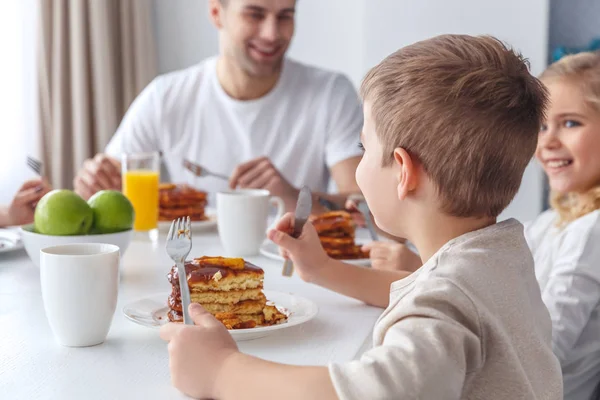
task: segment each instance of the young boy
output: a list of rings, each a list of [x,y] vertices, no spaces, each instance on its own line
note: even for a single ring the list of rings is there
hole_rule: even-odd
[[[517,192],[525,168],[534,152],[547,97],[539,81],[530,75],[524,60],[493,38],[449,35],[419,42],[394,53],[369,72],[362,85],[365,121],[361,138],[365,151],[355,176],[379,227],[392,235],[409,239],[416,247],[425,265],[403,279],[399,272],[364,269],[329,259],[323,252],[313,226],[308,223],[297,240],[286,234],[293,225],[293,216],[288,214],[268,236],[291,258],[301,279],[386,308],[374,329],[374,347],[356,361],[324,367],[299,367],[275,364],[239,353],[224,327],[198,305],[189,307],[197,326],[166,325],[160,335],[169,342],[170,366],[174,385],[188,395],[201,398],[236,399],[562,399],[561,370],[551,348],[551,324],[535,278],[531,253],[523,236],[523,228],[515,219],[496,224],[496,218]]]

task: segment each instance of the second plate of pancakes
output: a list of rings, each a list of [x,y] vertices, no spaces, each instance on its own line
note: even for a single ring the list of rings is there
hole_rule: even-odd
[[[278,261],[285,262],[284,258],[280,255],[279,251],[279,247],[274,243],[268,240],[266,240],[263,244],[260,249],[260,253],[264,256]],[[371,264],[369,258],[362,258],[358,259],[338,260],[340,261],[351,264],[362,266],[370,266]]]
[[[200,231],[214,229],[217,225],[216,210],[207,207],[206,211],[206,215],[207,219],[202,221],[192,221],[191,223],[192,231]],[[158,221],[158,227],[160,231],[168,232],[171,225],[172,221]]]

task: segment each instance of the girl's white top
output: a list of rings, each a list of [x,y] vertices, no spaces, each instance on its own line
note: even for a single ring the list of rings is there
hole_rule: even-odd
[[[535,261],[536,276],[541,288],[543,300],[551,315],[553,331],[552,335],[553,349],[560,361],[563,374],[565,399],[589,399],[600,379],[600,210],[589,213],[561,228],[556,227],[558,215],[555,211],[550,210],[543,213],[525,228],[525,235]]]

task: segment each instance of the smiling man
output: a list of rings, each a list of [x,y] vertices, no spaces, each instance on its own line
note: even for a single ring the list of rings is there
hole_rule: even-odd
[[[121,153],[161,151],[172,182],[189,182],[206,191],[218,191],[228,187],[263,188],[284,199],[288,209],[294,209],[299,188],[306,184],[315,192],[326,192],[330,179],[334,181],[340,194],[359,192],[354,176],[362,152],[357,145],[362,122],[362,113],[358,97],[350,81],[342,75],[302,64],[285,57],[294,33],[296,0],[209,0],[210,18],[219,32],[219,55],[190,68],[157,77],[134,101],[104,154],[100,154],[85,163],[74,182],[77,192],[87,198],[100,189],[120,189],[120,168],[118,160]],[[210,177],[196,178],[182,167],[182,159],[188,159],[216,173],[230,177],[229,182]],[[317,197],[336,199],[330,196],[316,193]]]

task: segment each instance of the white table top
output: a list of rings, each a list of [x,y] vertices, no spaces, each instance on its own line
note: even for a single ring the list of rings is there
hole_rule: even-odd
[[[159,244],[137,239],[132,242],[122,261],[118,306],[107,339],[102,345],[85,348],[62,347],[55,342],[45,316],[40,289],[39,272],[23,250],[0,255],[0,399],[170,399],[185,398],[170,385],[167,346],[158,336],[158,331],[135,324],[124,317],[122,309],[125,304],[154,293],[171,291],[166,275],[172,264],[165,251],[162,232]],[[261,256],[247,258],[265,270],[265,289],[293,293],[313,300],[319,307],[319,313],[313,320],[301,325],[277,331],[267,337],[238,343],[241,351],[269,360],[296,365],[325,365],[330,362],[342,362],[351,360],[370,345],[372,328],[381,310],[316,286],[305,283],[296,276],[287,278],[281,276],[281,263]],[[191,257],[206,255],[224,255],[217,234],[213,232],[194,233]]]

